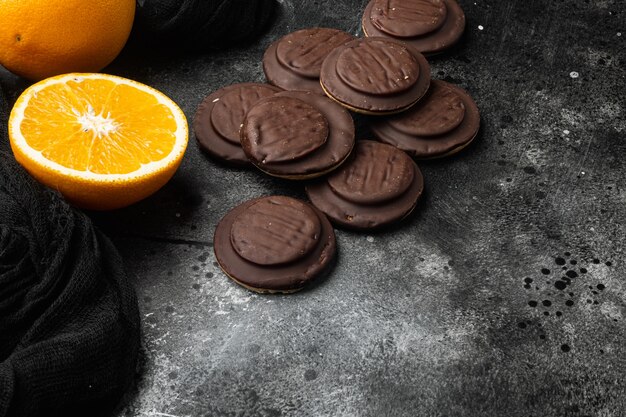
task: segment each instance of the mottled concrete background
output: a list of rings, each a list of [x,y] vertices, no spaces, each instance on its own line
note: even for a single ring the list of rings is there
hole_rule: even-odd
[[[305,197],[299,185],[218,165],[201,154],[192,136],[183,165],[171,183],[153,197],[125,210],[91,216],[111,235],[125,257],[138,292],[143,321],[144,351],[137,385],[118,416],[285,416],[496,416],[626,416],[625,302],[626,140],[626,6],[623,0],[481,0],[461,2],[467,16],[467,29],[461,44],[450,53],[430,59],[434,76],[461,85],[473,95],[482,112],[482,132],[472,146],[455,158],[421,164],[428,190],[415,215],[394,229],[370,235],[337,231],[340,258],[331,276],[307,291],[291,296],[259,296],[233,284],[216,267],[211,241],[215,225],[230,208],[249,198],[275,193]],[[281,0],[279,17],[269,32],[249,48],[191,57],[140,57],[128,50],[108,71],[155,86],[179,103],[190,120],[203,97],[221,86],[244,81],[263,81],[260,58],[270,42],[291,31],[310,26],[336,27],[356,34],[365,0]],[[25,85],[5,73],[1,78],[15,96]],[[359,119],[360,138],[369,138]]]

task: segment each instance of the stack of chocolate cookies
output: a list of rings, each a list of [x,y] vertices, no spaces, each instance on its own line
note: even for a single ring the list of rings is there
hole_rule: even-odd
[[[236,282],[254,291],[290,293],[299,290],[329,269],[336,250],[334,230],[330,225],[358,230],[381,228],[407,217],[415,208],[424,188],[424,179],[414,159],[428,159],[449,156],[468,146],[477,134],[480,122],[478,108],[467,92],[457,86],[431,78],[430,66],[424,55],[442,52],[459,40],[465,26],[465,16],[455,0],[371,0],[365,9],[362,20],[364,38],[358,38],[336,29],[312,28],[296,31],[277,40],[268,47],[263,58],[263,69],[269,84],[244,83],[227,86],[207,96],[199,106],[193,124],[198,144],[211,156],[233,166],[252,166],[269,175],[290,180],[306,180],[305,188],[311,204],[283,196],[270,196],[246,202],[230,211],[218,225],[214,236],[216,259],[226,274]],[[355,128],[350,112],[365,114],[375,140],[355,140]]]

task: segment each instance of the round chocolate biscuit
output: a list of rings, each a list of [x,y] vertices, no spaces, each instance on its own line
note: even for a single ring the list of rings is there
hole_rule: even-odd
[[[419,51],[425,54],[432,54],[440,52],[450,47],[459,40],[465,28],[465,15],[458,3],[454,0],[371,0],[366,7],[362,19],[362,28],[366,37],[387,37],[399,40],[412,46]]]
[[[414,37],[428,34],[440,28],[446,20],[447,16],[447,8],[445,2],[441,0],[372,0],[372,9],[370,15],[370,22],[379,30],[391,36],[406,38]]]
[[[336,244],[334,231],[326,216],[310,205],[294,198],[282,196],[269,196],[247,201],[228,212],[217,226],[214,237],[214,250],[218,263],[224,272],[237,283],[253,291],[264,293],[289,293],[297,291],[325,273],[330,267],[336,252]]]
[[[403,152],[392,146],[377,142],[364,140],[357,142],[354,152],[350,159],[337,170],[322,180],[306,187],[306,191],[312,204],[328,216],[334,224],[348,228],[362,230],[378,228],[403,219],[413,211],[423,191],[424,184],[421,172],[413,160]]]
[[[213,157],[235,166],[246,166],[250,164],[241,147],[240,140],[240,128],[246,113],[255,103],[264,98],[269,97],[283,90],[267,84],[253,83],[241,83],[225,87],[210,94],[199,105],[193,120],[193,126],[196,138],[201,148]]]
[[[353,203],[367,205],[379,204],[397,198],[406,192],[413,182],[414,178],[414,162],[405,154],[391,147],[383,147],[372,145],[367,143],[363,144],[359,143],[355,156],[361,163],[353,163],[339,170],[335,174],[328,177],[327,182],[335,194]]]
[[[321,85],[328,96],[348,108],[356,112],[377,115],[390,114],[403,111],[415,104],[427,91],[430,81],[430,67],[424,56],[411,47],[387,38],[366,38],[352,41],[341,46],[332,51],[323,63],[320,79]]]
[[[340,30],[327,28],[311,28],[295,31],[285,36],[272,43],[265,52],[263,58],[263,69],[269,83],[286,90],[299,90],[310,91],[323,95],[324,93],[319,83],[319,79],[322,62],[333,49],[354,39],[354,36]]]
[[[291,97],[276,97],[260,102],[250,110],[246,117],[246,126],[247,148],[251,157],[262,163],[284,162],[299,159],[320,148],[327,141],[329,130],[328,123],[324,116],[314,107],[299,99]]]
[[[370,126],[375,135],[380,141],[394,146],[419,159],[427,159],[447,156],[455,153],[468,146],[477,134],[480,126],[480,117],[478,107],[466,91],[455,85],[439,80],[433,80],[428,93],[418,104],[402,114],[376,119],[371,122]]]
[[[389,95],[404,92],[414,85],[419,77],[420,67],[414,56],[408,51],[401,47],[395,47],[387,48],[384,42],[378,41],[358,42],[354,47],[346,48],[338,54],[335,68],[338,75],[343,82],[353,89],[362,93],[378,95]]]
[[[241,145],[246,155],[255,166],[270,175],[290,179],[308,179],[323,175],[338,167],[349,155],[354,145],[354,124],[351,116],[346,110],[328,98],[314,93],[301,91],[285,91],[260,101],[251,108],[244,119],[241,131]]]

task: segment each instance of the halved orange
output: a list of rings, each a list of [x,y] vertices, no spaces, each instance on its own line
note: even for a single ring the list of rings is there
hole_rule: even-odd
[[[23,92],[14,105],[9,120],[9,137],[16,160],[36,179],[63,194],[69,202],[83,208],[105,210],[123,207],[139,201],[161,188],[172,176],[180,164],[188,142],[188,125],[182,110],[164,94],[150,87],[128,79],[105,74],[71,73],[46,79],[31,86]]]

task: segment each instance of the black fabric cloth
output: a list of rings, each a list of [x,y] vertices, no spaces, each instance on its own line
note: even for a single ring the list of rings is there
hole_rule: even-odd
[[[0,151],[0,417],[63,416],[99,416],[111,413],[134,377],[139,341],[139,316],[136,297],[123,269],[120,257],[110,241],[93,226],[89,218],[72,208],[55,192],[44,187],[32,179],[15,161],[12,154]],[[0,89],[0,148],[6,149],[7,109]]]
[[[0,152],[5,151],[9,149],[7,134],[7,130],[8,114],[9,114],[7,98],[5,94],[1,83],[0,86]]]
[[[275,6],[275,0],[139,0],[137,5],[134,35],[145,41],[173,46],[179,49],[200,51],[212,49],[220,49],[249,40],[260,33],[266,26],[273,14]]]

